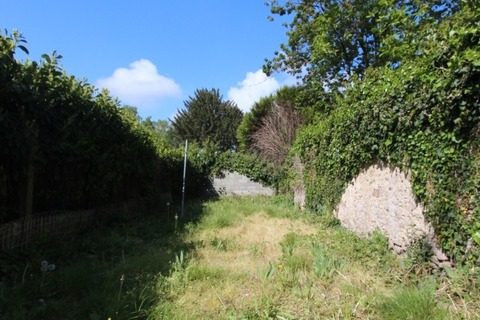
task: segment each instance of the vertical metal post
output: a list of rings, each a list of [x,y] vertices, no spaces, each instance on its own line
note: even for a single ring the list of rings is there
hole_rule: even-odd
[[[182,196],[181,213],[181,217],[183,220],[184,216],[184,203],[185,195],[186,177],[186,172],[187,156],[188,144],[188,140],[185,140],[185,145],[184,164],[183,177]]]

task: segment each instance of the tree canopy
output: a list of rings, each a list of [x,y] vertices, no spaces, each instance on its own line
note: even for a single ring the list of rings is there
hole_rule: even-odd
[[[172,131],[173,135],[180,139],[186,139],[197,142],[201,145],[208,143],[212,143],[218,146],[222,151],[234,149],[237,147],[236,130],[243,117],[242,111],[230,100],[224,101],[218,89],[197,89],[194,95],[184,102],[185,109],[179,110],[172,122]]]
[[[334,87],[342,84],[356,75],[362,76],[368,67],[381,66],[387,64],[394,66],[403,59],[407,59],[416,54],[418,49],[418,33],[422,31],[425,24],[435,23],[454,12],[458,6],[457,1],[445,0],[433,1],[411,0],[312,0],[286,1],[272,0],[266,4],[270,6],[273,16],[293,15],[291,22],[284,24],[287,29],[288,42],[280,45],[280,50],[275,52],[273,60],[266,60],[264,71],[269,74],[276,70],[287,71],[304,78],[304,82],[314,81]]]

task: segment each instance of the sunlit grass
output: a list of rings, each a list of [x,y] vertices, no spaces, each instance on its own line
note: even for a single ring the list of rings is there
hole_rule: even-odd
[[[1,253],[0,318],[5,319],[194,319],[476,319],[480,317],[478,272],[461,268],[450,270],[444,275],[412,274],[402,261],[391,253],[383,236],[376,233],[369,239],[360,238],[344,229],[330,216],[303,213],[291,206],[286,198],[246,198],[232,197],[217,201],[189,203],[186,207],[187,216],[194,222],[180,221],[176,232],[172,221],[168,224],[152,214],[96,228],[71,240],[47,242],[22,253]],[[42,259],[56,265],[55,270],[47,272],[40,271]]]

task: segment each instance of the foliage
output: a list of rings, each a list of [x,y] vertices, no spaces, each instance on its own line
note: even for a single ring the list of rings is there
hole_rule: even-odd
[[[428,280],[428,279],[417,286],[402,288],[392,297],[385,297],[382,302],[377,307],[382,318],[383,319],[422,319],[426,320],[431,319],[448,319],[446,311],[437,307],[435,303],[435,297],[436,285],[434,280]]]
[[[252,135],[253,148],[262,158],[277,165],[282,165],[287,157],[290,149],[296,137],[297,130],[302,124],[303,120],[299,112],[296,111],[293,104],[279,103],[267,114],[263,117],[262,124]]]
[[[239,145],[239,150],[244,151],[251,150],[252,142],[251,136],[261,125],[262,120],[265,115],[272,109],[274,102],[274,95],[271,95],[267,97],[262,97],[259,101],[255,102],[250,111],[245,114],[240,124],[237,129],[237,138]]]
[[[281,45],[272,60],[266,60],[264,71],[269,74],[276,70],[288,71],[295,75],[303,76],[304,84],[315,80],[332,88],[342,86],[355,75],[363,75],[368,68],[390,64],[395,64],[416,54],[416,45],[417,33],[425,24],[438,22],[457,8],[457,1],[397,1],[393,0],[379,1],[356,1],[318,0],[286,1],[272,0],[267,3],[273,15],[283,16],[293,15],[291,22],[286,23],[288,42]]]
[[[286,116],[285,121],[290,121],[294,124],[286,127],[293,127],[294,132],[301,121],[301,117],[297,109],[295,102],[296,97],[299,91],[299,87],[288,87],[286,86],[281,88],[274,93],[267,97],[263,97],[259,101],[255,102],[251,110],[246,113],[237,130],[237,138],[239,142],[240,151],[262,153],[264,147],[257,146],[261,140],[267,146],[268,142],[258,138],[254,138],[260,131],[264,131],[268,124],[273,124],[277,132],[268,136],[273,140],[276,136],[284,138],[282,130],[285,125],[291,123],[283,123],[279,120],[283,118],[280,115]]]
[[[334,276],[336,272],[341,272],[345,266],[345,262],[338,259],[333,253],[327,252],[323,246],[318,244],[314,244],[312,249],[313,253],[313,264],[312,271],[315,276],[321,279],[330,279]]]
[[[281,172],[278,167],[261,159],[257,155],[245,153],[233,152],[225,152],[218,157],[216,165],[214,168],[214,173],[218,174],[222,170],[235,171],[246,176],[255,182],[259,182],[264,185],[276,187],[281,176]]]
[[[385,67],[368,69],[362,79],[356,79],[353,86],[335,98],[335,112],[305,129],[300,135],[294,151],[299,153],[306,166],[307,205],[316,210],[335,208],[348,182],[356,176],[362,168],[379,161],[411,171],[414,195],[425,205],[427,219],[433,224],[442,247],[455,261],[474,264],[480,256],[479,230],[480,208],[478,184],[479,180],[479,94],[480,60],[478,24],[480,13],[476,7],[464,6],[461,11],[440,23],[423,31],[426,36],[420,40],[422,49],[416,58],[403,62],[394,69]]]
[[[41,62],[22,62],[15,59],[15,48],[25,51],[24,39],[15,31],[11,36],[7,33],[0,35],[0,138],[2,147],[0,151],[0,222],[41,211],[78,208],[89,208],[127,199],[149,195],[153,192],[172,188],[182,182],[174,183],[170,177],[177,171],[174,167],[183,168],[169,144],[160,139],[146,125],[142,125],[134,107],[120,105],[117,99],[112,98],[107,91],[98,91],[91,85],[68,74],[59,67],[60,56],[54,52],[51,56],[43,54]]]
[[[208,142],[215,144],[223,151],[237,148],[236,131],[238,126],[242,120],[243,114],[239,108],[231,101],[224,101],[218,89],[206,90],[208,89],[200,89],[195,91],[195,95],[184,102],[185,110],[179,110],[172,122],[173,134],[177,137],[183,140],[195,141],[201,145]]]

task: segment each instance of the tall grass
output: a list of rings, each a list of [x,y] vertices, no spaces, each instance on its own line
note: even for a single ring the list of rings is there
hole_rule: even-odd
[[[377,308],[382,319],[396,319],[415,320],[446,319],[448,314],[446,310],[438,306],[435,301],[436,291],[436,284],[434,279],[426,279],[414,286],[402,286],[390,296],[384,297],[377,307]]]
[[[168,274],[171,260],[178,248],[187,247],[171,231],[171,226],[167,226],[156,215],[145,215],[128,220],[124,220],[106,226],[100,225],[92,230],[68,239],[47,240],[28,249],[0,253],[0,263],[3,267],[0,272],[0,319],[81,319],[104,320],[108,318],[117,319],[144,319],[158,300],[156,286],[157,277],[163,273]],[[52,271],[41,271],[41,263],[44,259],[56,265]]]
[[[412,272],[412,258],[405,263],[390,252],[385,237],[375,232],[370,239],[360,238],[344,229],[328,214],[316,216],[300,212],[285,198],[242,198],[234,197],[207,202],[193,202],[186,205],[186,219],[181,220],[176,232],[173,223],[159,220],[158,215],[146,215],[105,226],[100,226],[73,239],[44,242],[29,250],[0,253],[0,319],[87,319],[91,320],[122,319],[475,319],[480,317],[479,270],[451,269],[444,273]],[[53,270],[41,271],[43,259],[56,266]]]

